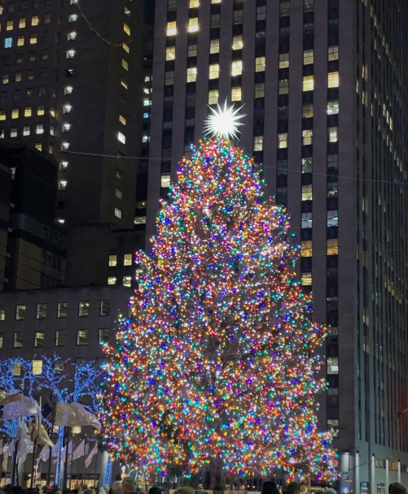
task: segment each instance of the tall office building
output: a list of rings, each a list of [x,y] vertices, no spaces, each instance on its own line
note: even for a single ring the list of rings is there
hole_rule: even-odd
[[[269,195],[275,195],[277,202],[286,205],[302,246],[300,277],[305,290],[314,290],[314,320],[331,326],[326,348],[328,391],[321,399],[321,426],[332,431],[341,459],[341,492],[382,494],[388,481],[408,481],[408,416],[402,412],[408,407],[407,357],[408,349],[407,169],[408,151],[407,139],[408,59],[405,52],[408,39],[408,3],[403,0],[159,0],[156,4],[147,220],[148,238],[154,233],[159,198],[166,195],[170,177],[174,179],[178,161],[202,135],[207,106],[227,102],[244,106],[245,123],[239,143],[261,166]]]
[[[116,231],[131,231],[134,227],[136,200],[136,181],[138,161],[127,159],[141,154],[142,142],[142,120],[144,75],[142,69],[145,26],[143,2],[127,0],[7,0],[0,5],[0,40],[2,63],[0,79],[0,137],[7,143],[28,144],[57,160],[59,167],[58,221],[68,229],[67,283],[73,285],[102,283],[101,269],[91,269],[90,259],[95,245],[104,239],[107,250],[104,262],[107,268],[109,255],[120,249]],[[143,243],[143,233],[129,238],[130,253]],[[108,271],[103,273],[103,282],[108,283]],[[93,229],[83,229],[91,224]],[[110,237],[106,243],[106,231]]]

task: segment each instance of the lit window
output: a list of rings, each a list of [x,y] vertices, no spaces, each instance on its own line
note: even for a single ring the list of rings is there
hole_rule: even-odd
[[[264,137],[262,136],[255,136],[254,139],[254,151],[262,151],[263,149],[263,143]]]
[[[289,147],[288,146],[288,133],[279,133],[278,136],[278,146],[280,149]]]
[[[73,93],[73,86],[66,86],[64,89],[64,93],[65,95],[69,95]]]
[[[57,330],[55,334],[55,346],[60,347],[61,347],[65,346],[66,338],[66,331],[64,330]]]
[[[122,217],[122,210],[116,207],[115,206],[114,213],[115,217],[119,219],[123,218]]]
[[[57,306],[57,317],[60,318],[66,318],[67,316],[68,307],[68,303],[66,302],[59,302]]]
[[[117,278],[115,277],[108,277],[108,279],[107,284],[110,285],[115,285],[117,281]]]
[[[44,133],[44,125],[42,124],[37,124],[36,127],[36,134],[40,135]]]
[[[329,256],[334,255],[338,255],[339,251],[338,246],[338,239],[328,239],[327,242],[327,255]]]
[[[142,138],[142,142],[145,143],[150,142],[150,136],[148,135],[143,135]]]
[[[32,108],[30,107],[26,107],[24,111],[24,117],[31,117],[32,115]]]
[[[218,39],[212,39],[210,42],[210,54],[212,54],[219,53],[220,49],[220,40]]]
[[[220,4],[222,0],[211,0],[211,4]]]
[[[18,119],[19,117],[19,109],[13,109],[11,114],[11,118],[14,119]]]
[[[231,75],[233,76],[237,76],[242,75],[243,65],[242,61],[234,61],[232,64],[232,70]]]
[[[338,211],[336,210],[329,210],[331,211],[327,211],[327,226],[330,227],[337,227],[338,225]]]
[[[255,84],[255,98],[264,98],[265,96],[265,84],[263,83],[257,83],[259,84]]]
[[[19,28],[25,28],[26,26],[26,18],[23,18],[19,19]]]
[[[129,26],[125,23],[123,25],[123,30],[129,37],[131,34],[131,30]]]
[[[2,84],[8,84],[9,82],[9,74],[3,74],[2,79]]]
[[[29,136],[31,132],[30,130],[30,126],[24,126],[23,129],[23,136]]]
[[[127,72],[129,69],[129,65],[127,61],[123,59],[122,60],[122,66]]]
[[[209,66],[209,79],[215,79],[219,78],[220,68],[219,64],[214,64]]]
[[[338,141],[338,127],[329,127],[328,130],[328,141],[332,143]]]
[[[14,138],[18,136],[18,132],[16,127],[10,129],[10,138]]]
[[[123,279],[123,286],[127,287],[131,287],[132,277],[130,276],[124,276]]]
[[[197,48],[198,50],[197,44],[189,44],[188,47],[188,57],[196,57],[197,55]]]
[[[266,6],[259,6],[261,7],[257,7],[257,17],[256,19],[257,21],[266,20]]]
[[[177,26],[175,21],[173,22],[168,22],[167,25],[167,36],[175,36],[177,33]]]
[[[110,316],[111,310],[111,300],[101,300],[100,305],[100,316]]]
[[[125,254],[124,257],[124,266],[131,266],[132,264],[132,256],[133,258],[132,254]]]
[[[87,330],[78,330],[77,333],[77,340],[76,342],[77,346],[86,346],[87,344],[87,338],[88,334]]]
[[[328,60],[331,61],[338,60],[339,58],[339,47],[337,46],[332,46],[328,48]]]
[[[301,285],[304,286],[311,286],[312,284],[312,273],[308,272],[305,272],[301,274]]]
[[[339,113],[339,101],[337,100],[332,100],[334,101],[329,101],[327,104],[327,114],[330,115],[334,115]]]
[[[171,46],[166,48],[166,61],[170,61],[175,60],[175,55],[176,51],[175,46]]]
[[[302,229],[308,229],[312,228],[312,221],[313,223],[312,216],[312,212],[308,212],[306,213],[302,213]]]
[[[303,185],[302,188],[302,201],[309,201],[313,199],[313,187],[310,183],[309,185]]]
[[[279,68],[288,68],[289,66],[289,53],[283,53],[279,55]]]
[[[310,240],[306,241],[303,241],[301,245],[301,256],[304,257],[312,257],[312,241]]]
[[[48,24],[51,23],[51,14],[45,14],[44,19],[44,24]]]
[[[13,376],[20,376],[21,374],[22,366],[21,362],[18,362],[13,365],[12,372]]]
[[[13,336],[13,348],[22,348],[23,346],[24,336],[24,332],[15,332]]]
[[[289,93],[289,80],[287,79],[283,79],[285,80],[279,80],[279,93],[280,95]]]
[[[76,14],[72,14],[68,16],[70,17],[68,18],[70,23],[72,22],[76,22],[78,18],[78,15]]]
[[[25,319],[26,311],[26,305],[17,305],[16,308],[16,320],[23,320]]]
[[[314,109],[313,104],[304,104],[302,114],[303,118],[313,118],[314,113]]]
[[[136,216],[134,220],[134,224],[137,225],[146,224],[146,216]]]
[[[121,200],[123,197],[123,195],[122,190],[121,190],[117,188],[116,187],[115,194],[116,198],[117,198]]]
[[[5,48],[12,48],[13,40],[13,38],[9,37],[10,38],[5,38],[4,45]]]
[[[44,347],[44,342],[45,336],[44,332],[35,332],[34,343],[34,347]]]
[[[6,29],[8,31],[14,30],[13,29],[13,20],[9,20],[8,22],[7,20]]]
[[[6,112],[5,110],[1,110],[0,113],[0,121],[2,121],[6,120]]]
[[[38,142],[36,143],[35,144],[35,149],[36,149],[41,152],[42,152],[43,148],[43,144],[39,142]]]
[[[116,179],[123,180],[124,176],[123,172],[118,169],[117,168],[116,173],[115,175]]]
[[[232,49],[235,50],[241,50],[243,47],[243,40],[242,35],[237,35],[239,36],[234,36],[233,39]]]
[[[37,26],[39,23],[39,16],[33,16],[31,19],[31,26]]]
[[[4,337],[3,333],[0,333],[0,348],[1,350],[4,346]]]
[[[63,109],[63,113],[68,114],[66,113],[71,113],[72,109],[72,105],[68,104],[64,105]]]
[[[165,72],[165,85],[173,85],[174,83],[174,71],[169,71]]]
[[[208,103],[209,105],[218,104],[219,92],[218,90],[211,90],[209,92],[208,99]]]
[[[60,164],[60,169],[61,171],[65,171],[68,167],[69,163],[68,161],[61,161]]]
[[[78,305],[78,316],[81,317],[85,317],[89,316],[89,313],[90,303],[86,301],[80,301]]]
[[[115,254],[111,255],[109,255],[109,259],[108,263],[109,267],[116,267],[117,265],[117,255]]]
[[[232,102],[241,101],[242,99],[242,91],[241,87],[233,87],[231,91],[231,100]]]
[[[102,344],[108,342],[109,336],[109,329],[99,329],[98,340],[99,344]]]
[[[2,305],[0,307],[0,321],[4,321],[6,317],[6,312],[5,307],[6,306]]]
[[[190,33],[194,32],[198,32],[199,29],[198,18],[191,18],[189,19],[188,32]]]
[[[66,57],[67,59],[71,59],[75,57],[76,51],[73,49],[71,49],[66,52]]]
[[[309,65],[314,63],[314,51],[312,50],[305,50],[303,54],[303,61],[304,65]]]
[[[197,69],[196,67],[192,67],[187,69],[187,82],[195,82],[197,78]]]
[[[265,71],[266,64],[265,61],[265,57],[256,57],[255,62],[255,71],[257,72],[261,72]]]
[[[304,92],[309,91],[313,91],[314,89],[314,76],[312,75],[310,76],[304,76],[303,79],[303,90]]]
[[[199,8],[200,5],[199,0],[190,0],[189,3],[189,8]]]
[[[71,124],[69,123],[64,123],[62,126],[62,132],[65,133],[69,132],[71,128]]]
[[[119,115],[119,121],[122,125],[126,126],[127,123],[126,118],[121,115]]]
[[[36,317],[38,319],[46,319],[47,305],[43,303],[41,304],[37,304]]]
[[[67,183],[69,183],[65,180],[61,180],[59,183],[59,187],[58,185],[59,190],[65,190],[67,187]]]
[[[302,133],[302,141],[303,145],[312,145],[313,143],[313,130],[303,130]]]
[[[162,174],[161,177],[161,186],[162,188],[166,188],[170,187],[171,179],[170,174]]]
[[[75,40],[77,37],[77,32],[73,31],[67,34],[67,39],[70,40]]]
[[[327,359],[327,374],[331,375],[336,374],[340,373],[339,372],[338,358],[336,357],[330,357],[328,358]]]
[[[128,87],[128,84],[126,80],[122,78],[121,80],[121,84],[127,91]]]
[[[333,72],[328,74],[328,87],[331,88],[335,88],[339,87],[339,73],[337,72]]]
[[[33,360],[32,363],[32,371],[33,375],[40,375],[42,374],[42,370],[43,362],[42,360]],[[44,346],[43,344],[39,346]],[[42,333],[43,335],[45,334],[43,333]],[[35,346],[37,346],[36,344]]]
[[[335,419],[328,419],[327,422],[327,428],[333,438],[338,438],[340,434],[339,420]]]
[[[37,109],[37,115],[39,116],[43,116],[45,113],[45,109],[44,105],[39,105]]]
[[[37,44],[37,34],[31,34],[30,37],[30,44]]]
[[[119,132],[118,131],[117,137],[118,141],[122,143],[122,144],[126,144],[126,137],[123,133]]]

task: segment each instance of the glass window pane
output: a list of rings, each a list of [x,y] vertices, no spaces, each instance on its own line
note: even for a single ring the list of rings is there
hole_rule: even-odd
[[[109,329],[107,328],[103,328],[105,329],[99,329],[99,344],[104,344],[102,343],[108,342],[109,336]]]
[[[34,347],[38,348],[40,347],[44,347],[45,333],[43,332],[35,332],[34,345]]]
[[[79,302],[79,309],[78,316],[81,317],[87,317],[89,314],[89,302]]]
[[[60,318],[66,318],[67,316],[68,303],[66,302],[60,302],[58,303],[57,312],[57,317]]]
[[[24,305],[17,305],[16,308],[16,320],[23,320],[25,319],[26,311],[26,306]]]
[[[37,304],[36,318],[39,319],[45,319],[46,317],[46,313],[47,305],[44,303],[40,303],[42,304]]]
[[[77,333],[77,345],[80,346],[85,346],[87,343],[87,330],[78,330]]]
[[[100,315],[103,316],[109,316],[111,311],[111,300],[101,300],[100,307]]]
[[[66,336],[66,331],[64,330],[57,330],[55,334],[55,346],[57,346],[61,347],[65,346]]]

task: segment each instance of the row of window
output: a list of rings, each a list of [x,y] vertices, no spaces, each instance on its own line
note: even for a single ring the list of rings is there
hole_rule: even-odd
[[[99,307],[99,316],[109,316],[111,312],[111,300],[101,300]],[[57,309],[56,318],[64,318],[68,317],[68,302],[57,302]],[[15,308],[15,320],[26,320],[27,305],[23,304],[18,304]],[[89,316],[90,304],[88,301],[82,301],[78,303],[78,317],[85,317]],[[38,303],[36,306],[36,319],[45,319],[47,316],[47,303]],[[0,304],[0,321],[6,321],[6,306]]]
[[[76,334],[76,346],[86,346],[88,343],[88,329],[79,329]],[[59,347],[64,347],[66,344],[66,330],[56,330],[55,335],[54,346]],[[45,332],[34,332],[34,340],[33,344],[34,348],[43,348],[45,345],[45,339],[46,335]],[[13,332],[13,348],[23,348],[24,344],[24,332]],[[108,341],[109,335],[109,328],[98,329],[98,341],[100,345]],[[0,333],[0,349],[4,347],[4,337],[3,333]]]
[[[339,246],[337,237],[334,239],[327,239],[326,251],[327,256],[338,255],[339,251]],[[301,256],[305,258],[313,257],[313,245],[312,240],[305,240],[307,241],[302,241],[301,246]]]
[[[40,7],[40,0],[21,0],[20,6],[21,12],[30,8],[38,8]],[[8,4],[7,10],[10,14],[11,13],[15,12],[15,4],[14,2],[10,2]],[[48,6],[52,4],[54,0],[42,0],[41,5]],[[0,15],[4,14],[5,9],[3,5],[1,5],[0,8]],[[76,3],[76,0],[70,0],[70,4]]]
[[[115,254],[111,254],[113,255],[109,255],[109,261],[108,259],[109,267],[116,267],[118,264],[118,256]],[[132,254],[124,254],[123,259],[123,265],[126,266],[131,266],[133,263],[133,258]]]
[[[122,282],[123,286],[127,287],[131,287],[132,285],[132,276],[123,276]],[[117,277],[115,276],[110,276],[112,277],[108,277],[107,284],[110,285],[116,285],[118,281]],[[136,223],[135,221],[135,224],[139,224],[141,223]]]

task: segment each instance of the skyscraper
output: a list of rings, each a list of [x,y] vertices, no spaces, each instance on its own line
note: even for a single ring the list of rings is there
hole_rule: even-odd
[[[75,285],[101,282],[101,270],[86,271],[79,261],[89,258],[94,245],[109,231],[109,246],[105,261],[107,267],[110,250],[116,251],[116,241],[111,231],[133,230],[135,217],[137,161],[125,158],[131,156],[140,156],[142,143],[142,96],[143,86],[142,55],[144,26],[143,3],[129,0],[57,0],[6,0],[0,7],[2,60],[0,90],[0,137],[7,143],[28,144],[48,155],[52,155],[59,163],[58,221],[67,227],[71,252],[67,266],[68,282]],[[131,253],[138,245],[137,239],[128,248]],[[78,258],[75,247],[81,246],[82,252]],[[92,225],[93,230],[83,231],[86,225]],[[103,232],[94,233],[98,224]],[[103,282],[107,284],[108,276],[104,275]]]
[[[389,481],[408,481],[408,414],[401,413],[408,407],[407,354],[408,350],[407,315],[408,262],[407,255],[407,145],[408,61],[405,53],[408,37],[408,4],[403,0],[160,0],[156,5],[147,219],[147,238],[153,234],[160,197],[166,197],[170,178],[174,180],[178,161],[201,136],[209,105],[227,102],[244,107],[245,125],[239,143],[261,166],[267,185],[267,194],[275,196],[278,203],[286,205],[302,247],[300,278],[305,290],[314,290],[314,320],[332,327],[326,350],[328,391],[321,399],[321,427],[332,431],[341,457],[341,492],[381,494]]]

